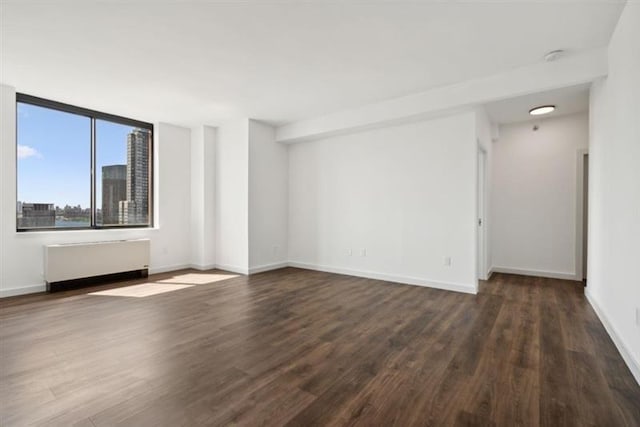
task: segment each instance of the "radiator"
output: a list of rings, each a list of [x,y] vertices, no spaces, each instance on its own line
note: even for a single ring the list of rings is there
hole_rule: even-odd
[[[126,273],[132,273],[141,276],[147,276],[150,254],[150,239],[145,239],[132,240],[110,241],[85,243],[49,245],[45,246],[44,268],[45,280],[49,291],[59,290],[60,287],[64,288],[80,286],[91,283],[90,279],[114,279]]]

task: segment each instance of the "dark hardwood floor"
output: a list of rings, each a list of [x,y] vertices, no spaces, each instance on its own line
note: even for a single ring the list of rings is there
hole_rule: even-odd
[[[115,426],[279,425],[300,426],[327,425],[399,426],[429,425],[562,426],[640,426],[640,390],[586,299],[581,283],[510,275],[495,275],[476,296],[346,276],[289,268],[248,277],[229,277],[219,271],[204,272],[186,271],[149,277],[146,281],[163,284],[132,288],[136,297],[87,294],[114,286],[54,294],[18,297],[0,300],[0,426],[50,425]],[[193,286],[143,297],[148,290],[180,284]]]

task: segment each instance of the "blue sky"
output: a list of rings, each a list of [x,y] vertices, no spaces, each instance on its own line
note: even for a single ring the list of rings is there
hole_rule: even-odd
[[[52,203],[61,207],[81,205],[84,209],[90,207],[90,118],[31,105],[18,103],[17,149],[18,157],[18,200],[25,202]],[[127,135],[133,127],[97,120],[96,125],[96,157],[98,174],[96,185],[97,206],[101,207],[101,167],[105,165],[126,164],[126,147]]]

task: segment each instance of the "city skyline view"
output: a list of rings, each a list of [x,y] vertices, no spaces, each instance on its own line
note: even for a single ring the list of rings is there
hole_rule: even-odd
[[[24,103],[17,103],[18,122],[17,131],[18,146],[17,150],[18,162],[18,201],[30,203],[51,203],[62,208],[66,205],[89,208],[91,199],[90,180],[90,118]],[[101,120],[96,120],[96,163],[97,171],[101,170],[102,166],[127,164],[127,135],[135,128]],[[101,179],[96,179],[96,196],[101,195]]]
[[[17,133],[17,166],[18,190],[17,205],[19,228],[42,227],[87,227],[91,220],[91,118],[57,110],[19,102],[17,106],[18,122]],[[149,138],[148,130],[99,119],[95,119],[96,192],[95,192],[96,225],[143,224],[148,223],[149,173]]]

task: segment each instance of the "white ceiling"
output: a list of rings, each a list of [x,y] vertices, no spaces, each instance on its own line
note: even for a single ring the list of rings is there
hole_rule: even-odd
[[[502,124],[526,121],[534,121],[543,118],[553,117],[587,111],[589,106],[589,84],[565,88],[522,96],[490,103],[484,106],[492,122],[498,124]],[[555,105],[557,109],[553,112],[543,116],[532,116],[528,113],[531,109],[543,105]]]
[[[184,124],[215,124],[229,118],[243,116],[278,123],[312,117],[494,73],[540,61],[545,52],[559,48],[578,51],[607,45],[624,4],[622,0],[581,1],[555,0],[492,2],[477,0],[461,2],[409,1],[331,2],[255,1],[231,2],[203,1],[62,1],[2,0],[0,18],[0,81],[15,86],[18,91],[139,119]]]

